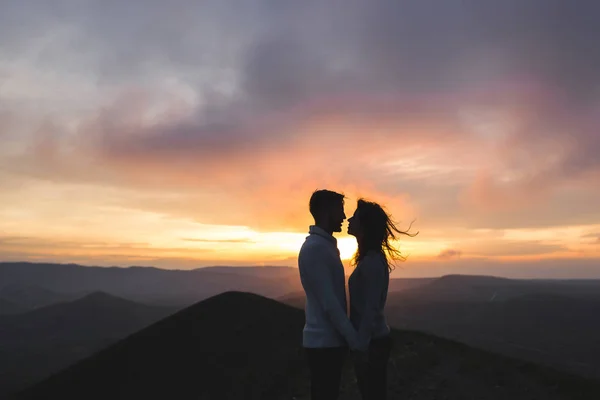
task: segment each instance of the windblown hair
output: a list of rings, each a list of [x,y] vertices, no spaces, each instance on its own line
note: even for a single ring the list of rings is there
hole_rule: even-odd
[[[396,260],[405,261],[406,257],[397,248],[393,246],[392,242],[397,240],[401,235],[415,237],[419,232],[413,234],[409,232],[412,226],[412,223],[406,231],[399,230],[391,217],[379,204],[367,201],[363,199],[359,199],[357,205],[359,226],[362,231],[362,235],[358,242],[358,248],[352,260],[352,264],[355,268],[361,260],[371,251],[376,251],[384,256],[390,272],[395,268],[392,261]]]

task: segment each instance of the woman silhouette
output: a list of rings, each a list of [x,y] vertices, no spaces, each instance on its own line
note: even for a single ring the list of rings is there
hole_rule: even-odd
[[[400,235],[413,236],[418,235],[397,229],[390,217],[379,204],[360,199],[354,214],[349,220],[348,234],[356,236],[358,247],[353,260],[354,270],[349,279],[350,309],[350,319],[358,334],[360,346],[365,352],[355,352],[354,365],[358,385],[363,399],[373,400],[386,399],[387,389],[387,366],[392,346],[390,330],[385,318],[384,313],[389,283],[389,274],[392,269],[391,260],[404,258],[391,243]]]

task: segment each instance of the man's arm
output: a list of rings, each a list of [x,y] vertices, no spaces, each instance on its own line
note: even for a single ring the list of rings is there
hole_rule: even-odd
[[[359,349],[364,350],[368,348],[371,339],[373,322],[376,315],[379,310],[380,302],[384,286],[385,275],[387,266],[382,256],[367,256],[362,262],[360,268],[362,269],[361,274],[364,276],[366,301],[358,333],[359,341]]]
[[[312,246],[306,251],[301,252],[299,256],[299,266],[300,272],[304,278],[305,282],[309,287],[327,316],[333,324],[337,331],[342,334],[351,349],[355,349],[358,344],[358,335],[351,323],[344,309],[334,294],[334,283],[330,265],[326,262],[330,256],[325,248],[321,246]]]

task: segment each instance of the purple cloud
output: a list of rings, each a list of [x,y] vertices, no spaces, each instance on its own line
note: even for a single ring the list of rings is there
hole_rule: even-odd
[[[447,249],[442,251],[441,251],[437,257],[438,259],[445,260],[450,260],[454,259],[459,258],[463,255],[461,250],[453,249]]]
[[[329,2],[274,2],[265,0],[242,1],[237,9],[220,1],[197,2],[185,0],[170,4],[154,0],[143,4],[94,0],[81,4],[63,0],[50,8],[41,0],[23,4],[0,4],[0,33],[4,39],[0,52],[8,59],[22,57],[31,48],[37,59],[24,61],[75,77],[84,76],[120,99],[112,103],[103,97],[96,112],[88,110],[75,135],[56,134],[66,140],[38,141],[45,146],[27,146],[28,167],[7,160],[6,167],[46,175],[77,175],[77,179],[126,183],[141,180],[167,185],[182,181],[190,188],[210,182],[213,186],[254,187],[280,181],[274,176],[283,160],[296,158],[298,165],[331,165],[331,181],[369,182],[390,192],[409,190],[423,198],[432,196],[427,182],[406,182],[390,174],[385,176],[364,160],[401,158],[413,147],[416,154],[434,148],[459,165],[474,154],[486,154],[484,161],[495,160],[478,178],[449,189],[440,198],[450,204],[466,190],[469,202],[486,207],[540,203],[568,184],[586,185],[600,177],[599,95],[600,69],[600,27],[593,18],[600,10],[596,1],[521,0],[447,0],[361,0],[350,2],[342,9]],[[191,91],[188,113],[154,116],[150,124],[142,118],[157,107],[149,98],[165,94],[156,87],[174,79]],[[361,166],[341,167],[330,159],[353,161]],[[35,37],[51,37],[39,52]],[[139,98],[118,95],[139,89]],[[291,186],[304,175],[290,174]],[[448,215],[448,205],[435,204]],[[509,217],[517,221],[521,215],[514,213]],[[82,164],[70,165],[80,156]],[[46,129],[38,136],[51,136]],[[67,131],[65,125],[52,129]]]

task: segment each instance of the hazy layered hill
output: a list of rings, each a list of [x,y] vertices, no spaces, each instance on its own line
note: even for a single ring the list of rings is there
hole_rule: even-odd
[[[233,292],[215,296],[168,317],[21,393],[18,399],[45,399],[50,398],[73,399],[132,399],[308,399],[308,377],[301,345],[301,334],[304,320],[302,311],[263,297],[246,293]],[[600,383],[571,376],[522,362],[497,356],[449,341],[413,332],[393,331],[395,342],[389,373],[391,398],[430,399],[515,399],[573,400],[600,398]],[[358,399],[351,371],[347,368],[344,376],[342,399]]]
[[[410,298],[421,301],[500,301],[531,294],[549,294],[586,299],[600,299],[600,280],[559,280],[511,279],[488,276],[448,275],[433,280],[417,287],[408,289],[398,296],[403,299]]]
[[[481,276],[450,275],[432,281],[420,287],[389,295],[387,314],[391,325],[403,328],[420,330],[512,356],[546,364],[582,375],[600,378],[600,296],[600,280],[520,280]]]
[[[256,293],[269,297],[277,297],[300,289],[297,268],[279,267],[218,267],[189,270],[167,270],[150,267],[132,267],[126,268],[110,267],[86,267],[77,265],[20,263],[0,263],[0,291],[9,286],[16,287],[37,287],[64,295],[70,295],[100,291],[144,303],[185,306],[226,291],[237,290]]]
[[[0,284],[0,299],[10,302],[19,306],[22,311],[30,310],[66,301],[74,300],[87,294],[83,292],[67,294],[55,292],[40,286],[32,285],[21,285],[13,283],[9,279]]]
[[[13,314],[22,312],[26,310],[25,308],[18,305],[8,300],[1,298],[0,299],[0,315]]]
[[[167,307],[147,306],[111,296],[104,293],[94,293],[75,301],[58,304],[15,315],[0,316],[0,396],[14,390],[22,388],[83,358],[176,311],[175,309]]]
[[[503,354],[553,366],[573,373],[600,378],[600,280],[519,280],[482,276],[451,275],[428,281],[423,284],[389,293],[386,312],[390,325],[399,328],[423,331]],[[304,293],[297,293],[281,297],[281,301],[299,308],[304,308]]]
[[[387,309],[387,314],[390,325],[403,328],[424,331],[508,355],[546,364],[582,375],[600,377],[600,300],[563,297],[558,295],[530,294],[504,301],[482,302],[468,301],[446,302],[421,302],[412,298],[403,299],[399,296],[394,296]]]

